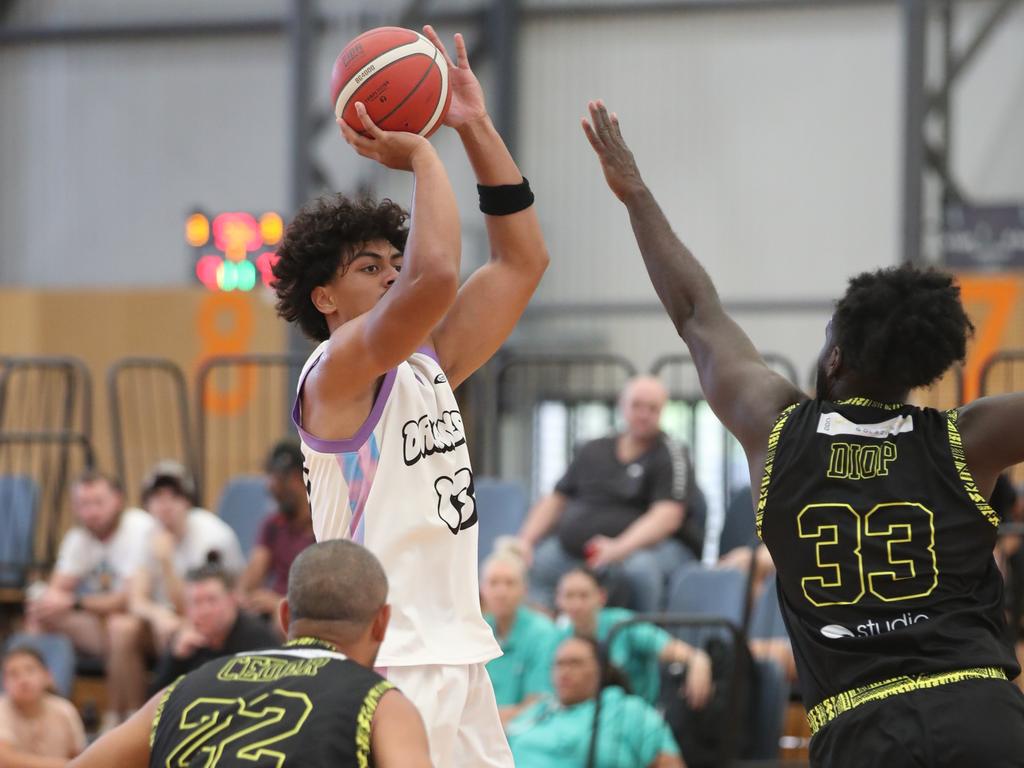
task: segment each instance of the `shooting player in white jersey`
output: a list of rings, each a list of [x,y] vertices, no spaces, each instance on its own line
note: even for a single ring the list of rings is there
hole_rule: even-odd
[[[304,207],[288,227],[274,271],[279,314],[321,342],[302,371],[293,415],[302,441],[316,539],[349,538],[364,544],[381,559],[391,585],[392,620],[376,663],[415,704],[425,719],[435,766],[513,766],[484,664],[501,653],[480,611],[477,577],[477,523],[472,474],[461,416],[452,391],[492,356],[512,331],[549,262],[530,189],[489,118],[479,83],[470,69],[462,36],[456,35],[457,65],[446,55],[453,98],[445,123],[458,132],[476,176],[492,257],[459,288],[460,224],[455,199],[444,168],[429,141],[409,133],[380,131],[357,104],[366,135],[361,136],[342,123],[343,136],[359,154],[416,176],[410,214],[391,201],[357,201],[334,195]],[[424,32],[444,52],[444,47],[430,26]]]

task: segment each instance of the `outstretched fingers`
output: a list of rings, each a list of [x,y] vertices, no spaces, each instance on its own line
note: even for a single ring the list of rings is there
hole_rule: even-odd
[[[430,25],[425,25],[423,29],[425,35],[430,41],[442,54],[450,68],[455,68],[456,65],[451,58],[448,53],[445,46],[438,35],[435,29]],[[461,35],[456,35],[456,45],[458,50],[458,41]]]
[[[460,33],[455,33],[455,43],[458,66],[461,69],[470,69],[467,48],[463,35]]]

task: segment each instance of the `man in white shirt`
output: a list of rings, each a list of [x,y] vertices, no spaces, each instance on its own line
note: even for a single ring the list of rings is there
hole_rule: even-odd
[[[222,519],[207,510],[196,507],[195,486],[189,473],[180,463],[162,460],[151,470],[142,486],[142,504],[158,524],[144,547],[146,554],[133,578],[130,597],[131,612],[146,622],[151,629],[156,650],[161,654],[181,624],[185,606],[185,575],[190,571],[214,562],[232,576],[237,576],[244,568],[245,563],[236,534]]]
[[[125,509],[122,489],[114,478],[89,470],[71,485],[71,505],[77,525],[67,532],[61,544],[53,574],[44,592],[27,603],[28,631],[49,631],[67,634],[78,652],[105,658],[108,692],[103,727],[111,727],[144,703],[146,693],[142,622],[128,613],[128,581],[143,561],[147,543],[155,528],[154,520],[141,509]]]

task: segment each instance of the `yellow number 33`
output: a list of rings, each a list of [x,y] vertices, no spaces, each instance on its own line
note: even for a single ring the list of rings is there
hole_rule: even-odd
[[[921,504],[908,502],[879,503],[864,516],[848,504],[831,503],[807,505],[799,514],[797,520],[799,538],[814,541],[818,573],[801,579],[804,596],[816,607],[857,604],[868,592],[884,602],[895,602],[925,597],[937,587],[938,573],[934,543],[934,514]]]

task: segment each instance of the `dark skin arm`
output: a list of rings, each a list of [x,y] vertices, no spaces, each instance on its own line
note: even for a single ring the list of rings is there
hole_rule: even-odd
[[[781,410],[806,398],[792,383],[770,368],[742,329],[725,311],[709,275],[675,233],[643,179],[632,154],[622,136],[617,117],[609,113],[601,101],[589,103],[590,121],[583,119],[583,129],[599,159],[610,190],[625,204],[647,271],[658,296],[693,358],[705,397],[720,421],[735,435],[745,449],[755,490],[759,486],[770,431]]]
[[[960,409],[958,424],[969,469],[982,494],[987,498],[991,496],[997,478],[1002,471],[1015,464],[1024,462],[1024,392],[979,398]]]

